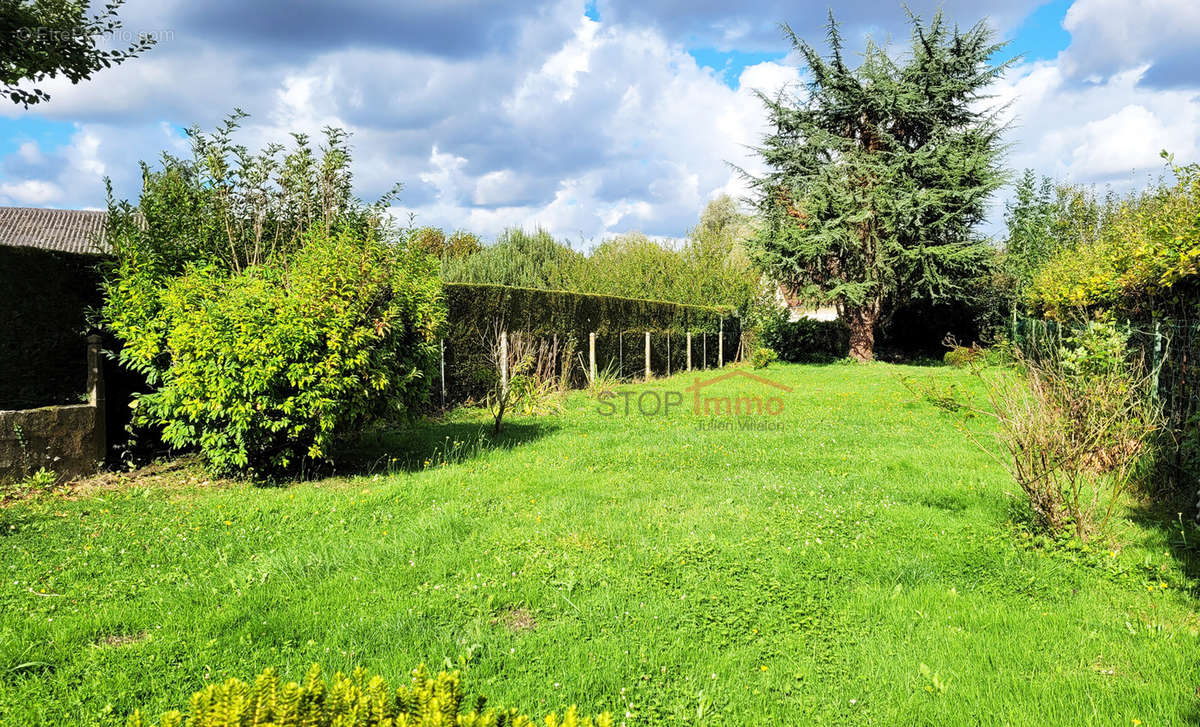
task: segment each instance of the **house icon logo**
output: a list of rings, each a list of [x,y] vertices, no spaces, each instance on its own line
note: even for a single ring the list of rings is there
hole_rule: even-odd
[[[777,416],[783,412],[785,402],[781,394],[791,393],[793,389],[770,379],[739,369],[735,369],[715,377],[699,381],[683,390],[692,394],[693,404],[693,413],[698,416],[739,416],[760,415]],[[738,380],[755,384],[758,391],[753,393],[717,394],[708,388],[717,384],[730,382]]]

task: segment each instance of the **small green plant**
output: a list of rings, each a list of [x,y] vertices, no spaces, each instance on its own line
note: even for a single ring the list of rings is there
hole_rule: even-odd
[[[944,694],[948,685],[943,681],[938,673],[934,671],[926,664],[922,662],[919,665],[919,671],[923,681],[925,682],[924,687],[925,691],[932,694]]]
[[[281,682],[274,669],[266,669],[251,684],[235,679],[209,686],[193,695],[186,714],[176,711],[166,713],[157,722],[147,719],[139,710],[129,717],[126,727],[279,727],[283,725],[303,725],[307,727],[494,727],[533,727],[539,723],[513,710],[500,711],[485,709],[483,697],[468,702],[458,671],[430,676],[422,666],[413,670],[410,683],[393,690],[381,676],[369,676],[365,669],[358,668],[349,675],[337,673],[329,684],[322,678],[320,666],[313,665],[302,683]],[[596,718],[580,717],[573,706],[561,717],[551,713],[541,722],[548,727],[612,727],[611,717],[606,713]]]
[[[449,466],[473,459],[490,449],[492,445],[485,431],[479,430],[473,438],[460,439],[456,438],[452,439],[448,436],[439,444],[433,453],[423,464],[425,468]]]
[[[42,467],[35,471],[16,481],[6,481],[0,480],[0,500],[6,496],[21,497],[29,494],[48,491],[54,488],[59,482],[58,474],[47,468]]]
[[[44,467],[42,467],[17,484],[19,489],[38,491],[51,489],[58,481],[58,477],[56,473]]]
[[[943,360],[946,364],[960,368],[965,367],[983,360],[983,351],[979,348],[974,346],[968,347],[956,345],[944,354]]]
[[[751,356],[751,364],[754,369],[763,369],[778,361],[779,356],[773,349],[762,347],[758,347],[753,352]]]
[[[597,370],[595,377],[589,382],[588,393],[592,396],[597,398],[613,394],[620,385],[621,381],[615,363],[611,363],[607,366]]]
[[[569,367],[564,367],[567,372],[556,372],[555,365],[559,358],[558,344],[536,339],[528,333],[508,333],[501,321],[493,323],[487,346],[491,385],[484,400],[494,420],[493,435],[500,434],[505,414],[513,410],[528,416],[541,416],[561,411],[563,393],[567,382]],[[573,346],[568,342],[563,356],[568,361]]]
[[[943,345],[950,349],[942,356],[945,364],[959,368],[991,365],[1003,360],[1002,356],[993,353],[990,349],[986,349],[975,343],[969,346],[961,345],[955,336],[951,334],[943,338]]]

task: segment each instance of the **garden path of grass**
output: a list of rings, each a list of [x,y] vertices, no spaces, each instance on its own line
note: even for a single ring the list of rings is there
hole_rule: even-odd
[[[463,668],[469,691],[532,713],[559,710],[572,702],[589,712],[607,709],[629,724],[1182,725],[1200,722],[1200,622],[1186,563],[1172,546],[1179,533],[1150,519],[1121,521],[1118,549],[1034,548],[1013,525],[1013,489],[1001,467],[971,445],[949,416],[913,399],[897,379],[902,374],[969,381],[960,370],[879,365],[773,366],[766,375],[791,388],[777,431],[701,431],[685,407],[669,417],[601,417],[595,401],[574,393],[561,415],[512,421],[512,444],[439,466],[446,439],[472,439],[479,413],[382,440],[391,474],[335,478],[277,488],[205,485],[203,473],[185,467],[72,497],[44,497],[0,509],[0,725],[120,723],[130,710],[180,708],[203,683],[231,676],[250,677],[270,664],[295,679],[315,660],[332,670],[361,664],[398,682],[418,663]],[[678,390],[706,374],[690,374],[646,385],[656,391]]]

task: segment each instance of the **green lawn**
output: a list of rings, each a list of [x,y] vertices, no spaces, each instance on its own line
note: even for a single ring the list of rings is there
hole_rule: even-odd
[[[878,366],[774,366],[767,375],[793,389],[772,428],[747,431],[700,430],[685,406],[668,417],[600,416],[595,401],[575,393],[562,414],[536,419],[513,418],[505,446],[482,451],[463,445],[441,466],[444,439],[473,439],[481,421],[473,414],[383,439],[377,466],[394,472],[266,488],[209,484],[194,468],[145,476],[69,498],[49,497],[0,509],[0,724],[115,724],[137,705],[155,712],[181,706],[203,683],[233,675],[248,678],[270,664],[296,679],[314,660],[333,670],[361,664],[398,682],[418,663],[463,668],[469,690],[529,712],[547,712],[575,702],[588,713],[607,709],[630,724],[1180,725],[1200,722],[1200,640],[1192,569],[1180,530],[1131,509],[1117,529],[1118,548],[1037,547],[1021,534],[1019,504],[1002,468],[972,446],[950,417],[913,398],[898,381],[899,374],[968,379],[955,369]],[[677,391],[703,375],[657,381],[647,388]]]

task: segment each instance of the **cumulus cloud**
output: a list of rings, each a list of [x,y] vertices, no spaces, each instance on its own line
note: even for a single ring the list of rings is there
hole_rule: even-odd
[[[743,195],[746,185],[728,163],[762,171],[748,147],[762,138],[764,118],[754,88],[772,92],[801,80],[793,58],[746,66],[731,88],[722,72],[698,65],[688,50],[699,46],[786,53],[776,22],[786,19],[801,34],[820,44],[825,9],[770,2],[752,8],[706,0],[599,0],[599,23],[584,16],[582,1],[562,0],[480,7],[467,2],[374,4],[356,0],[332,12],[306,4],[131,0],[121,11],[130,30],[171,29],[173,34],[151,52],[76,86],[59,80],[46,85],[54,99],[30,111],[0,105],[0,117],[42,119],[71,128],[65,145],[26,141],[0,160],[0,203],[92,207],[103,205],[102,176],[111,176],[119,195],[135,197],[140,179],[137,160],[154,161],[162,150],[186,154],[183,126],[211,128],[236,105],[253,114],[240,137],[251,148],[333,124],[351,130],[358,193],[369,200],[404,182],[397,214],[416,213],[418,223],[469,229],[491,237],[509,225],[544,226],[564,238],[591,240],[636,228],[652,236],[679,237],[694,223],[705,202],[720,193]],[[1061,179],[1118,184],[1159,167],[1158,150],[1165,147],[1188,159],[1199,151],[1200,112],[1195,92],[1189,90],[1196,7],[1181,0],[1151,0],[1148,12],[1110,0],[1076,0],[1064,20],[1073,42],[1056,60],[1021,65],[996,85],[997,101],[1009,101],[1011,167],[1029,166]],[[908,37],[902,8],[897,3],[871,1],[838,6],[837,13],[851,37]],[[1037,0],[993,6],[991,21],[1006,33],[1019,25]],[[944,3],[949,17],[972,19],[989,10],[965,1]],[[911,7],[927,16],[936,3],[920,1]]]
[[[1009,160],[1012,167],[1028,167],[1064,181],[1109,185],[1119,189],[1143,181],[1147,175],[1163,169],[1159,153],[1165,148],[1183,159],[1196,159],[1200,144],[1200,97],[1186,90],[1150,88],[1139,82],[1148,68],[1144,66],[1119,73],[1098,83],[1075,84],[1068,70],[1055,63],[1041,63],[1015,69],[1008,79],[997,85],[999,95],[1010,102],[1008,113],[1013,124],[1014,148]]]
[[[9,200],[17,206],[40,206],[58,201],[62,196],[62,191],[55,183],[39,180],[26,180],[20,182],[0,184],[0,196]]]
[[[1063,67],[1068,75],[1078,78],[1102,78],[1142,65],[1148,66],[1141,77],[1143,84],[1158,87],[1200,87],[1196,69],[1200,61],[1200,4],[1192,0],[1143,0],[1135,3],[1122,0],[1076,0],[1068,10],[1063,25],[1072,35],[1071,46],[1063,56]]]

